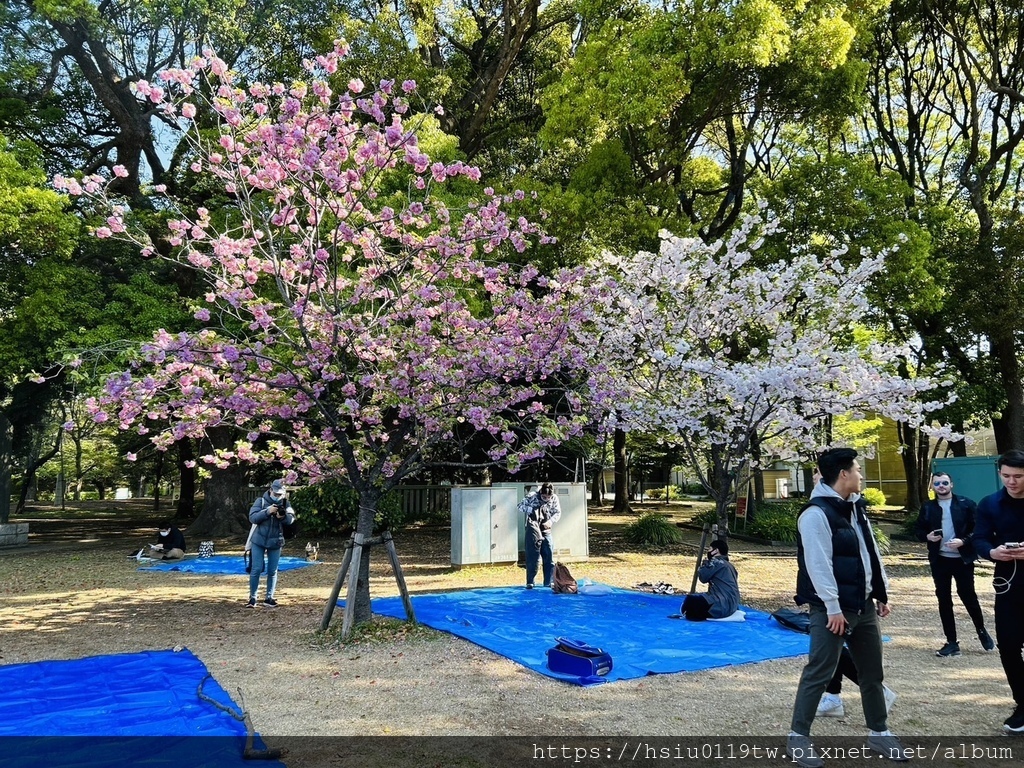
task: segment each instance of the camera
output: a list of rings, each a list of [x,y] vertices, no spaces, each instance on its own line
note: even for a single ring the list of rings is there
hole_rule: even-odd
[[[1024,545],[1020,542],[1008,542],[1003,544],[1004,549],[1020,549]]]

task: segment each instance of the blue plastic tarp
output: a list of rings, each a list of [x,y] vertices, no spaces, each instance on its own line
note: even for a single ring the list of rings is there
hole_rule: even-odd
[[[243,557],[239,555],[216,555],[205,558],[189,558],[177,561],[155,561],[151,564],[140,566],[139,570],[146,571],[170,571],[207,574],[246,575]],[[318,561],[310,561],[300,557],[282,556],[279,563],[278,571],[286,571],[318,564]]]
[[[560,636],[580,640],[611,654],[614,669],[600,681],[632,679],[652,674],[687,672],[807,654],[809,637],[781,627],[769,614],[744,607],[745,622],[692,622],[668,617],[678,612],[682,597],[644,593],[599,585],[593,593],[572,595],[556,594],[545,588],[502,587],[412,596],[412,602],[417,621],[468,640],[547,676],[582,685],[594,684],[594,680],[556,673],[547,668],[547,652]],[[400,596],[372,600],[372,610],[378,614],[405,619],[406,615]]]
[[[242,759],[246,740],[246,724],[229,713],[243,713],[195,655],[186,649],[97,656],[65,661],[46,661],[0,667],[0,744],[6,765],[28,768],[62,766],[88,768],[131,765],[174,767],[240,768],[251,763]],[[202,693],[231,712],[202,699],[198,692],[201,683]],[[261,765],[282,768],[280,761],[262,761]]]

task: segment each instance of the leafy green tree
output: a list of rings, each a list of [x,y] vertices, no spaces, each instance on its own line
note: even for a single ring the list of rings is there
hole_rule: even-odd
[[[594,223],[610,216],[614,228],[641,209],[652,214],[639,222],[639,233],[620,245],[652,247],[657,227],[711,241],[730,230],[747,203],[748,182],[757,174],[770,175],[779,159],[781,133],[787,125],[816,124],[831,128],[854,111],[862,92],[863,64],[851,54],[859,30],[876,3],[809,2],[786,6],[752,0],[657,6],[638,1],[626,3],[588,2],[582,40],[563,76],[541,97],[547,118],[542,136],[549,148],[579,156],[578,174],[565,185],[572,211],[578,209],[577,195],[586,195],[595,176],[603,178],[594,207],[581,216]],[[588,236],[600,226],[592,223]]]
[[[67,258],[76,244],[79,228],[78,220],[64,212],[64,199],[45,187],[45,174],[41,167],[39,151],[25,143],[12,144],[0,134],[0,304],[5,308],[0,314],[0,364],[4,372],[0,380],[0,523],[8,522],[10,511],[11,481],[16,451],[15,436],[28,434],[30,426],[42,420],[58,385],[54,382],[37,384],[26,377],[34,369],[43,369],[48,363],[45,340],[20,333],[21,318],[17,309],[26,294],[25,286],[40,263]],[[38,318],[38,323],[46,323],[46,318]]]
[[[881,174],[897,174],[909,190],[905,196],[906,217],[927,229],[931,241],[926,267],[935,285],[928,302],[893,302],[907,309],[902,332],[920,339],[924,366],[944,365],[953,372],[958,399],[943,415],[962,429],[979,426],[979,419],[991,420],[999,451],[1024,446],[1024,372],[1018,352],[1024,331],[1020,282],[1021,256],[1020,187],[1023,167],[1019,151],[1024,135],[1024,19],[1006,3],[933,2],[912,0],[892,5],[874,24],[867,91],[869,99],[862,125],[850,133],[849,150],[867,155]],[[908,478],[917,473],[917,500],[927,498],[926,476],[932,446],[918,434],[903,435]]]

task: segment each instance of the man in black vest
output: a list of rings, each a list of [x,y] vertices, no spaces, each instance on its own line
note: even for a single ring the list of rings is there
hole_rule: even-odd
[[[985,651],[992,651],[996,645],[986,630],[983,612],[976,592],[974,580],[974,563],[978,558],[971,540],[975,525],[976,503],[967,497],[952,494],[953,482],[946,472],[936,472],[931,476],[935,498],[923,504],[918,516],[916,531],[919,541],[928,541],[928,555],[938,603],[940,619],[947,643],[935,654],[940,657],[955,657],[961,655],[953,609],[952,584],[955,580],[958,595],[973,622],[980,641]]]
[[[898,738],[889,731],[883,685],[882,640],[878,618],[889,615],[887,580],[875,540],[865,513],[866,505],[859,493],[862,477],[855,449],[839,448],[822,453],[817,463],[822,478],[810,494],[810,502],[798,517],[798,552],[797,603],[809,603],[810,645],[808,661],[800,678],[787,745],[787,756],[803,768],[820,768],[824,765],[810,740],[810,731],[821,696],[834,673],[845,641],[857,668],[864,715],[870,730],[865,747],[892,760],[905,761],[908,756]]]

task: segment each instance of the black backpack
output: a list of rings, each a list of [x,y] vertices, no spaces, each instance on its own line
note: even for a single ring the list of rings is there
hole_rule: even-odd
[[[770,614],[783,626],[789,629],[806,634],[810,633],[809,617],[809,613],[799,609],[788,607],[783,607]]]

